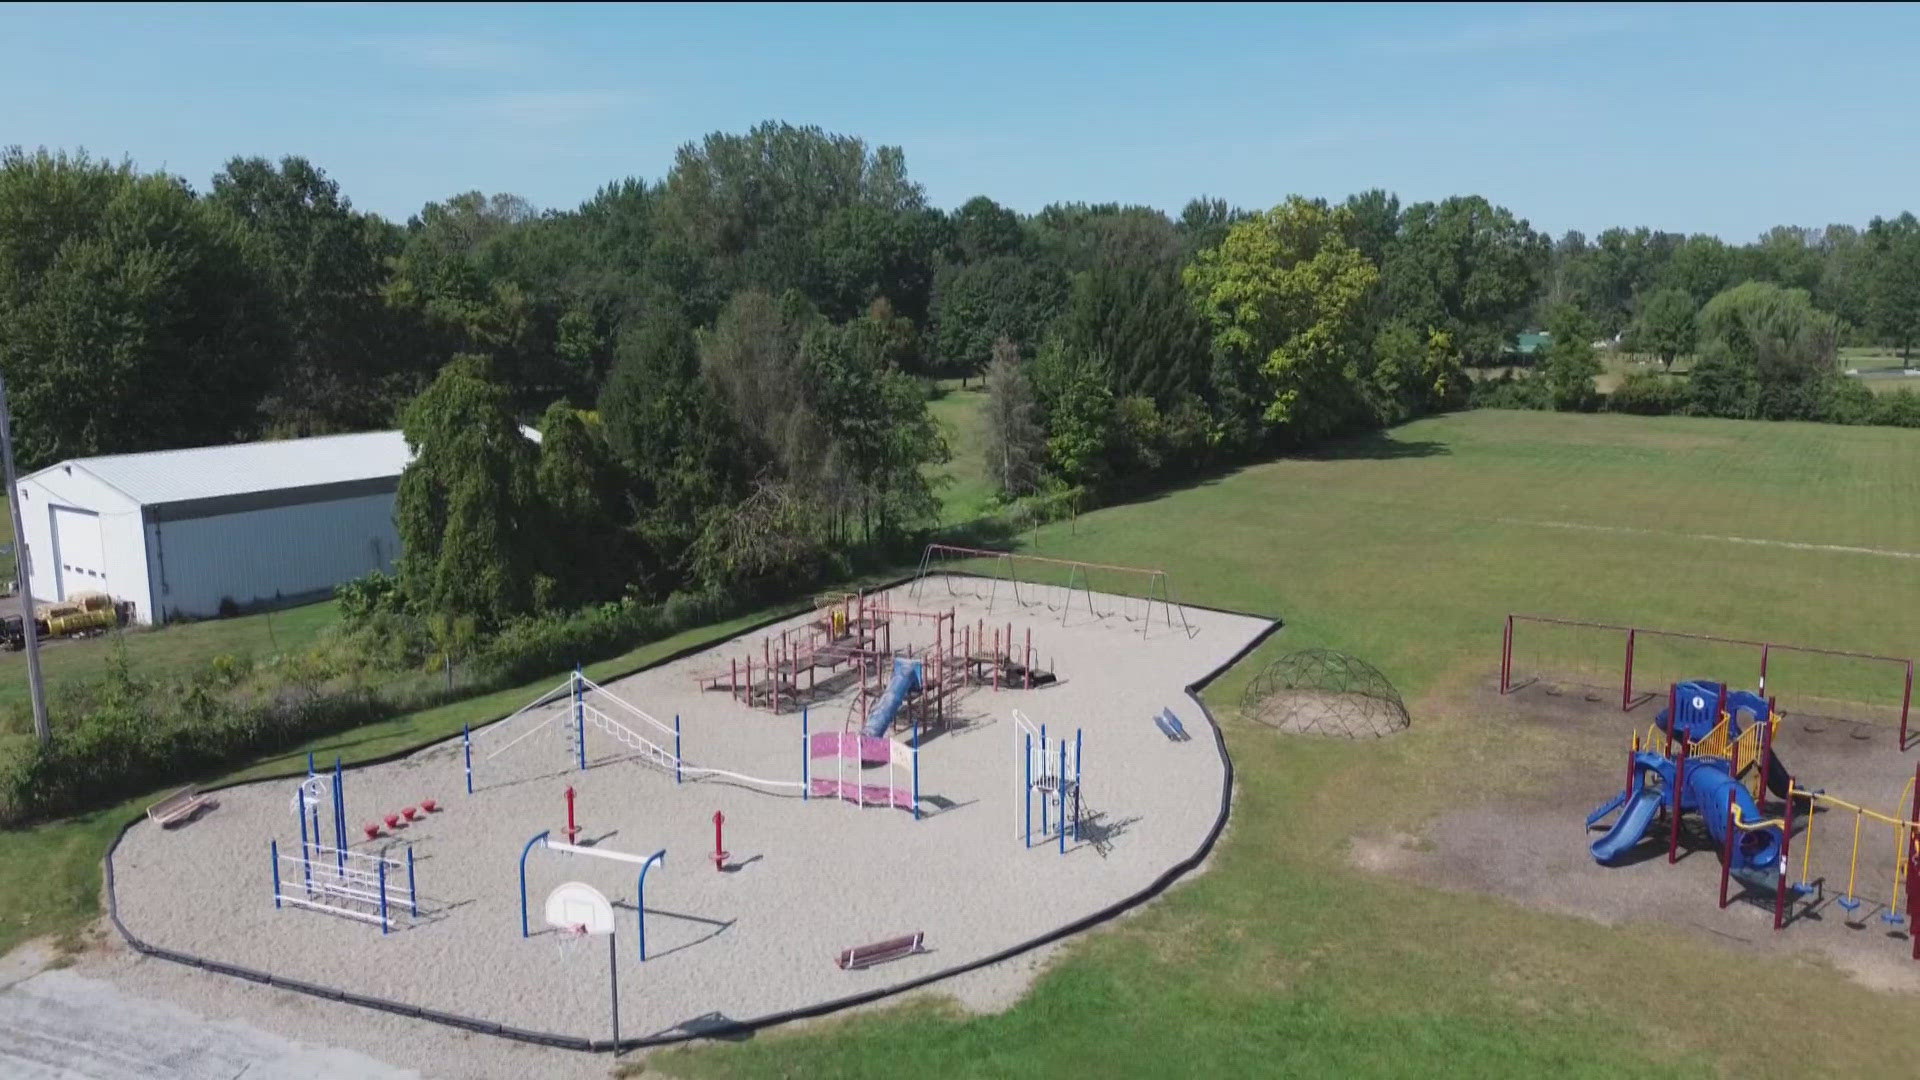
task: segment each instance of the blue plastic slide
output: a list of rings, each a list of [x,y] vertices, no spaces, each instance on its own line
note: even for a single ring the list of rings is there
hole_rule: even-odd
[[[890,681],[880,701],[868,717],[863,733],[871,738],[885,735],[895,715],[909,693],[919,687],[921,682],[921,661],[895,657]]]
[[[1592,843],[1591,852],[1596,861],[1604,864],[1615,861],[1641,841],[1659,809],[1662,802],[1660,791],[1641,785],[1626,802],[1625,810],[1605,835]]]

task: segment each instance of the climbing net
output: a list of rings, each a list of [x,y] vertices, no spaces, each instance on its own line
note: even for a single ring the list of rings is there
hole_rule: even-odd
[[[1409,726],[1409,718],[1400,696],[1386,676],[1364,660],[1333,650],[1313,649],[1291,653],[1274,660],[1250,682],[1241,699],[1241,717],[1289,733],[1318,734],[1352,739],[1388,736]]]

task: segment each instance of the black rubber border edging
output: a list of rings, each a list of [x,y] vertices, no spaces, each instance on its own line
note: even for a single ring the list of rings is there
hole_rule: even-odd
[[[1190,604],[1182,606],[1268,621],[1268,625],[1228,659],[1183,689],[1205,717],[1224,768],[1218,813],[1200,846],[1136,893],[1038,936],[984,957],[893,985],[744,1020],[735,1020],[694,1031],[614,1040],[598,1040],[529,1030],[312,983],[151,945],[132,934],[119,919],[113,857],[128,830],[146,818],[136,815],[120,827],[105,856],[104,880],[110,921],[122,938],[138,953],[223,975],[455,1028],[542,1046],[590,1052],[612,1052],[659,1047],[701,1039],[740,1036],[796,1020],[813,1018],[909,992],[1010,959],[1104,923],[1154,898],[1201,864],[1213,848],[1229,819],[1234,781],[1234,765],[1218,722],[1201,698],[1201,691],[1282,628],[1282,622],[1269,616]],[[794,605],[722,639],[693,645],[608,679],[624,678],[740,639],[804,612],[808,606]],[[357,762],[354,769],[387,763],[452,740],[448,738]],[[209,793],[232,787],[305,776],[303,771],[237,781],[205,789]],[[906,575],[868,589],[884,592],[914,580],[918,575]]]

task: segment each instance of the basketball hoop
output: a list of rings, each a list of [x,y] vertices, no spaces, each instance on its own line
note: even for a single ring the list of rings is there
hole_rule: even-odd
[[[563,959],[570,958],[580,945],[589,935],[587,926],[580,922],[566,926],[555,927],[556,939],[559,952]]]
[[[613,933],[613,913],[611,905],[603,895],[590,886],[577,882],[568,882],[556,888],[547,899],[545,907],[546,921],[553,930],[558,949],[563,957],[570,957],[584,940],[590,937],[607,935]]]

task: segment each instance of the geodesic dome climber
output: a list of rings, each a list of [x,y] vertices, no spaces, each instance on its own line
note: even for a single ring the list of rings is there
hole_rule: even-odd
[[[1408,727],[1409,718],[1400,695],[1383,673],[1362,659],[1333,650],[1309,649],[1287,654],[1271,662],[1249,684],[1242,697],[1241,717],[1288,733],[1307,733],[1349,738],[1384,737]]]

